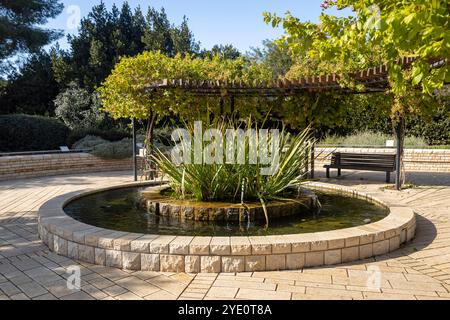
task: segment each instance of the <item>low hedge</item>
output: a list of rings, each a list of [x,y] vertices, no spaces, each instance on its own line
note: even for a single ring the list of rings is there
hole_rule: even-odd
[[[0,115],[0,152],[13,152],[28,151],[51,150],[59,149],[59,146],[66,145],[66,141],[70,130],[63,123],[56,119],[42,116],[27,115],[21,114],[12,114],[8,115]]]
[[[120,141],[103,143],[93,146],[91,153],[96,156],[107,159],[123,159],[127,158],[132,157],[133,152],[133,148],[132,139],[126,138]]]
[[[67,139],[67,146],[72,147],[74,143],[82,139],[87,136],[96,136],[108,141],[119,141],[125,138],[131,138],[131,132],[127,132],[123,130],[111,129],[106,130],[91,128],[93,129],[76,129],[72,131],[69,135]]]

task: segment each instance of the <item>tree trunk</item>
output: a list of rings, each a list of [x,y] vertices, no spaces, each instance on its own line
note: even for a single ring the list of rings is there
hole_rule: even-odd
[[[156,168],[154,164],[154,162],[151,157],[153,155],[154,149],[153,142],[154,144],[154,127],[156,118],[156,114],[153,112],[151,112],[147,120],[146,135],[145,144],[146,148],[146,152],[145,171],[150,173],[149,174],[149,179],[153,179],[156,177],[155,172]]]
[[[310,178],[313,179],[315,178],[315,144],[313,140],[311,144],[310,157],[311,157],[310,162],[311,169],[310,174]]]
[[[397,152],[396,165],[396,177],[395,184],[397,190],[401,190],[402,185],[405,180],[405,173],[403,163],[404,140],[405,138],[405,120],[403,116],[399,116],[397,120],[394,125],[395,127],[395,132]]]

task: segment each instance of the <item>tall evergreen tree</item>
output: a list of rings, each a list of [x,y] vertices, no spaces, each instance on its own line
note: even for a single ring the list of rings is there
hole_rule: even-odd
[[[7,59],[19,53],[37,53],[41,48],[62,36],[61,31],[39,28],[38,26],[46,23],[49,18],[54,18],[62,12],[64,6],[57,0],[0,0],[0,74],[8,70]]]
[[[172,34],[171,34],[173,41],[173,45],[174,53],[183,53],[198,54],[200,50],[200,46],[198,42],[196,42],[193,34],[188,25],[188,20],[185,15],[181,24],[179,28],[172,28]]]
[[[51,70],[52,66],[51,55],[41,50],[41,52],[31,55],[18,71],[15,71],[9,80],[4,90],[4,94],[0,95],[0,113],[21,113],[53,116],[55,107],[53,101],[60,90]]]
[[[217,55],[226,59],[236,59],[241,56],[241,54],[237,48],[230,44],[226,44],[228,45],[215,45],[209,50],[204,50],[199,54],[203,57],[207,57],[211,58],[215,55]]]
[[[142,40],[145,45],[145,50],[158,50],[172,57],[174,53],[174,45],[171,33],[171,25],[163,7],[160,12],[153,8],[149,8],[147,15],[147,23]]]
[[[67,53],[59,51],[59,55],[53,57],[53,69],[57,79],[62,85],[67,85],[74,80],[83,88],[93,89],[105,79],[121,56],[133,56],[146,50],[159,50],[170,57],[179,52],[199,53],[199,44],[195,42],[194,37],[188,26],[186,17],[180,26],[176,27],[171,24],[164,9],[158,10],[150,7],[145,18],[139,6],[133,12],[126,1],[119,10],[114,4],[110,12],[102,1],[99,5],[94,6],[89,14],[82,20],[78,35],[68,37],[71,50]]]

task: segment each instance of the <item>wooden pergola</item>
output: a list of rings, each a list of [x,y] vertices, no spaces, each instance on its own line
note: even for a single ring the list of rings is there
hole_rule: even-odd
[[[348,78],[352,79],[356,85],[362,85],[364,89],[359,91],[354,89],[342,87],[340,84],[341,77],[335,74],[316,76],[302,77],[295,80],[280,80],[269,82],[262,82],[252,83],[241,81],[235,81],[209,80],[197,81],[182,79],[163,79],[151,82],[143,89],[149,93],[154,93],[163,92],[169,90],[180,90],[188,92],[193,95],[204,96],[231,97],[231,101],[232,105],[235,97],[243,96],[282,97],[295,96],[306,92],[317,93],[329,91],[338,91],[344,94],[364,94],[378,92],[384,92],[390,89],[388,77],[388,69],[387,65],[379,66],[348,74]],[[396,158],[396,187],[400,190],[401,155],[403,151],[399,143],[397,143]],[[405,69],[410,67],[415,58],[411,57],[406,57],[395,61]],[[438,68],[448,63],[447,59],[435,59],[430,62],[430,68]],[[134,147],[135,179],[137,179],[136,168],[136,151]],[[400,129],[396,129],[397,140],[401,139]],[[312,176],[314,169],[312,166]]]
[[[348,77],[354,80],[355,84],[360,84],[364,86],[364,91],[359,91],[342,87],[339,83],[341,77],[336,74],[317,76],[304,77],[294,80],[280,80],[269,82],[264,82],[250,83],[242,81],[232,81],[212,80],[196,81],[181,79],[162,79],[148,84],[144,89],[148,92],[155,92],[174,89],[184,90],[194,95],[209,96],[223,96],[224,94],[232,96],[249,96],[253,95],[264,96],[292,96],[306,91],[313,92],[320,92],[332,90],[338,90],[345,93],[360,93],[383,92],[389,89],[388,74],[388,68],[385,64],[380,66],[371,68],[349,74]],[[404,58],[396,62],[404,68],[409,67],[415,58]]]

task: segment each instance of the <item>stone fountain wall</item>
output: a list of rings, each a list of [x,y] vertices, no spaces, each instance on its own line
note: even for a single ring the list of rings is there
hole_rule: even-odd
[[[415,215],[412,209],[407,207],[389,207],[391,213],[385,218],[376,222],[356,227],[323,232],[274,236],[233,236],[229,237],[201,236],[183,236],[131,233],[104,229],[81,223],[66,215],[63,209],[64,205],[72,200],[91,193],[114,189],[120,187],[143,186],[149,184],[136,183],[123,185],[111,185],[99,190],[86,190],[65,194],[47,201],[38,211],[38,230],[40,238],[50,249],[58,254],[89,263],[132,270],[197,273],[202,272],[229,272],[283,270],[344,263],[388,253],[396,250],[404,243],[411,240],[415,234],[416,224]],[[369,195],[358,193],[348,188],[311,182],[312,186],[346,192],[382,204],[382,202]]]

